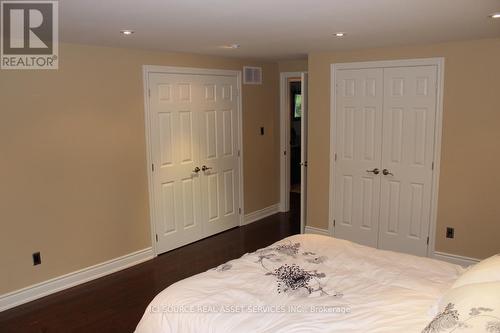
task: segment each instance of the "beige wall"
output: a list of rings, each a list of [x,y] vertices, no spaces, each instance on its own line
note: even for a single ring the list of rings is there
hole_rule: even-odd
[[[279,73],[280,72],[298,72],[307,71],[308,67],[308,62],[307,58],[302,60],[287,60],[278,62]]]
[[[491,39],[411,47],[387,48],[334,53],[314,53],[309,55],[309,112],[308,225],[327,229],[328,223],[329,179],[329,123],[330,101],[330,63],[432,57],[445,57],[444,117],[438,211],[436,250],[460,255],[481,258],[500,252],[500,174],[498,170],[500,163],[500,39]],[[454,227],[456,235],[454,240],[444,238],[446,226]]]
[[[71,45],[65,44],[60,49],[60,69],[56,71],[0,71],[0,294],[33,284],[151,246],[148,206],[142,75],[142,64],[232,69],[241,70],[243,65],[263,65],[264,84],[243,86],[244,161],[245,208],[247,213],[279,203],[279,86],[278,64],[181,54],[162,53],[134,50]],[[32,266],[31,253],[41,250],[43,263],[39,266]],[[266,136],[260,136],[259,126],[266,126]]]

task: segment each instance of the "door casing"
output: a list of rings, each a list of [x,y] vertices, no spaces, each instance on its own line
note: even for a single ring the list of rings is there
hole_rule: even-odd
[[[239,122],[238,125],[237,148],[239,152],[239,167],[240,171],[239,178],[239,191],[240,201],[237,206],[240,208],[239,215],[239,226],[243,225],[244,209],[243,152],[243,144],[242,133],[243,129],[242,110],[242,78],[241,71],[229,70],[211,69],[183,67],[144,65],[143,70],[144,104],[145,120],[146,152],[148,184],[151,238],[152,249],[156,257],[158,253],[156,238],[156,226],[155,222],[157,214],[154,203],[153,178],[153,162],[151,144],[151,129],[150,98],[149,99],[150,91],[149,80],[148,78],[150,73],[176,74],[207,75],[215,76],[219,75],[226,76],[233,76],[237,78],[238,95],[237,110]]]
[[[427,248],[427,257],[434,257],[436,232],[438,203],[438,194],[440,167],[442,133],[443,111],[444,68],[445,64],[444,58],[440,57],[438,58],[406,59],[402,60],[391,60],[367,62],[339,63],[331,64],[330,93],[330,146],[329,199],[329,216],[328,231],[330,235],[334,236],[334,204],[335,200],[334,189],[336,185],[334,179],[335,171],[335,157],[337,150],[335,138],[336,128],[337,125],[335,120],[337,112],[336,107],[336,71],[340,69],[356,69],[379,68],[420,66],[427,66],[432,65],[437,66],[437,90],[436,94],[437,98],[436,119],[434,138],[434,170],[432,179],[431,202],[431,212],[429,230],[429,244]]]

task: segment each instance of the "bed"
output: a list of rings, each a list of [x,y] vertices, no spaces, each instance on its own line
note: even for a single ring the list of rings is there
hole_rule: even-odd
[[[461,266],[436,260],[366,247],[347,241],[319,235],[295,235],[215,268],[173,284],[154,298],[137,327],[135,333],[214,332],[382,332],[421,332],[429,323],[433,306],[464,270]]]

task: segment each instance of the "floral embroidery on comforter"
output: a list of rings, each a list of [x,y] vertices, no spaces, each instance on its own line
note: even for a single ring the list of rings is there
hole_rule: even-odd
[[[324,263],[328,258],[309,251],[301,251],[301,244],[287,241],[286,242],[258,250],[246,255],[255,258],[255,263],[259,263],[263,270],[265,275],[275,277],[276,283],[276,292],[279,294],[286,294],[292,296],[323,296],[342,297],[343,293],[335,291],[327,291],[325,286],[327,278],[325,273],[320,272],[316,269],[307,269],[312,265],[316,265]],[[217,272],[222,272],[230,270],[232,266],[229,262],[216,268]]]

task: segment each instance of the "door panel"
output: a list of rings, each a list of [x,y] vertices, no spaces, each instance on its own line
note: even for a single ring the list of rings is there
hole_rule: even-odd
[[[219,193],[220,195],[219,186],[219,178],[217,173],[213,174],[208,174],[206,177],[206,188],[207,192],[206,198],[208,221],[209,222],[219,219]]]
[[[235,192],[234,194],[235,187],[234,170],[224,171],[223,179],[225,195],[224,200],[224,210],[223,212],[224,216],[231,215],[235,213]]]
[[[239,225],[239,159],[237,151],[237,126],[238,122],[237,103],[237,81],[236,77],[212,76],[200,77],[205,87],[211,87],[209,97],[203,99],[200,105],[204,119],[200,131],[201,136],[200,165],[212,168],[202,172],[201,183],[202,198],[204,198],[202,211],[206,221],[203,227],[204,234],[208,236]]]
[[[222,129],[223,135],[222,139],[223,145],[222,153],[224,157],[230,157],[233,155],[235,143],[234,140],[234,131],[235,131],[233,119],[233,112],[232,108],[227,110],[222,110]]]
[[[335,166],[334,185],[334,214],[336,222],[334,232],[335,237],[346,239],[370,246],[376,247],[378,242],[380,183],[380,176],[366,171],[381,167],[381,146],[383,91],[383,69],[357,69],[355,70],[338,70],[336,74],[336,130],[335,137],[337,149],[337,160]]]
[[[163,214],[161,221],[162,222],[161,226],[164,227],[160,229],[164,235],[169,234],[177,231],[176,219],[175,214],[175,184],[172,180],[172,182],[166,182],[161,185],[161,196],[160,201],[162,205],[161,210]]]
[[[197,240],[202,236],[200,185],[200,177],[192,171],[197,165],[199,154],[198,144],[199,138],[196,123],[200,120],[194,101],[199,94],[196,78],[180,75],[150,74],[149,79],[150,87],[151,137],[152,159],[156,168],[153,175],[153,182],[154,202],[156,215],[154,219],[158,236],[158,252],[164,252]]]
[[[216,117],[216,110],[206,110],[204,116],[204,128],[206,135],[204,142],[202,144],[205,148],[205,159],[209,160],[217,158],[217,135],[216,130],[217,132]]]
[[[437,66],[419,66],[415,67],[384,68],[384,111],[383,115],[384,129],[382,141],[382,169],[386,169],[394,175],[381,175],[381,195],[379,248],[393,250],[419,255],[426,255],[427,249],[427,239],[430,221],[430,206],[431,200],[434,147],[435,119],[436,115],[436,90]]]

